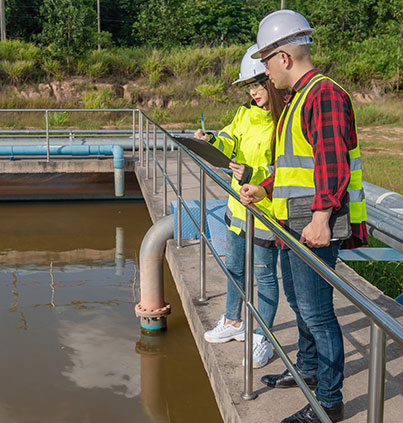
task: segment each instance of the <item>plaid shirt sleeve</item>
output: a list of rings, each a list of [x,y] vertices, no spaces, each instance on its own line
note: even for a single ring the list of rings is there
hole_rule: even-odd
[[[272,200],[272,196],[274,180],[275,170],[275,165],[273,168],[273,171],[269,177],[265,179],[261,182],[258,184],[261,186],[265,189],[267,197],[271,200]]]
[[[311,210],[321,210],[332,207],[336,210],[340,207],[341,201],[347,190],[350,178],[349,155],[349,150],[355,148],[357,144],[353,111],[349,96],[330,80],[323,80],[314,87],[308,95],[302,111],[302,129],[307,140],[312,146],[315,159],[314,178],[316,192]]]

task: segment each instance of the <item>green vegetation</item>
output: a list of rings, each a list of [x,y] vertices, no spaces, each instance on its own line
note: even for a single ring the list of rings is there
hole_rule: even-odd
[[[390,297],[395,298],[403,292],[403,262],[392,262],[369,261],[365,262],[359,261],[346,261],[345,263],[364,278]],[[380,248],[389,246],[370,236],[370,240],[369,247],[376,247]]]
[[[246,100],[245,91],[231,85],[238,75],[240,61],[247,47],[254,43],[259,23],[263,17],[280,8],[280,0],[107,0],[101,0],[101,35],[97,37],[96,0],[6,0],[6,24],[8,41],[0,43],[0,108],[107,108],[140,107],[159,123],[176,128],[197,128],[203,111],[208,129],[219,129],[230,122],[238,106]],[[365,180],[403,194],[402,164],[403,110],[401,97],[403,54],[403,0],[364,0],[347,2],[343,0],[287,0],[287,8],[303,13],[315,29],[312,51],[314,64],[345,87],[353,95],[363,162],[363,176]],[[85,129],[105,127],[131,128],[130,114],[58,112],[49,114],[50,127],[79,127]],[[360,263],[349,264],[359,273],[393,298],[402,292],[401,263]],[[0,113],[0,128],[45,128],[43,113]],[[99,41],[101,50],[96,49]]]

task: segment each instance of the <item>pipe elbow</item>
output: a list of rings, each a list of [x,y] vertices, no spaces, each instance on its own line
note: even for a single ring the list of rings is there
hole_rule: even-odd
[[[124,169],[125,165],[124,160],[124,151],[122,147],[118,145],[114,145],[112,148],[113,160],[114,165],[114,169]]]

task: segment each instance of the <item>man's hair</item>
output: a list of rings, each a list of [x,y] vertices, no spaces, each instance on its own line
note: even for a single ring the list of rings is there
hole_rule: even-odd
[[[299,62],[311,59],[310,46],[311,45],[307,45],[307,44],[303,45],[288,44],[284,46],[284,50],[288,52],[295,60]]]

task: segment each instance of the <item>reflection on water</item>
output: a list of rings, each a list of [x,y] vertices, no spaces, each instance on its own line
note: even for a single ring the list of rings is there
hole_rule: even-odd
[[[140,357],[133,354],[133,345],[131,341],[132,335],[130,327],[122,327],[119,320],[105,315],[95,310],[86,313],[86,321],[77,323],[69,320],[62,320],[58,333],[60,341],[64,346],[68,347],[70,364],[61,373],[69,380],[73,382],[79,387],[90,389],[95,388],[108,388],[118,395],[122,395],[127,398],[132,398],[138,396],[141,390],[138,370],[140,366]]]
[[[166,298],[172,304],[173,312],[168,321],[169,331],[158,337],[141,336],[139,323],[134,313],[134,304],[139,297],[137,257],[141,241],[151,223],[143,203],[129,202],[73,203],[46,203],[6,204],[0,208],[0,216],[3,226],[0,236],[0,375],[0,422],[4,423],[137,422],[188,422],[221,421],[210,387],[184,316],[170,274],[166,271]]]

